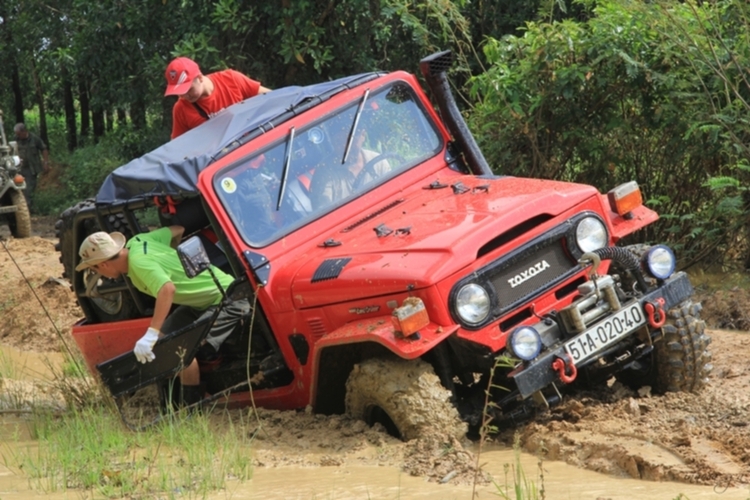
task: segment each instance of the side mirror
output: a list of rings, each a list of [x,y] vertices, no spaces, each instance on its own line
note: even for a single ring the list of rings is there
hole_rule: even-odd
[[[193,278],[202,272],[210,268],[211,263],[200,239],[196,236],[192,236],[178,245],[177,252],[186,274],[189,278]]]

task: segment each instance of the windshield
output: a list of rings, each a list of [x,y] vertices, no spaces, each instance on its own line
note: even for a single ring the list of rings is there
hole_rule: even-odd
[[[214,188],[238,231],[249,245],[257,247],[266,245],[357,197],[438,153],[443,147],[441,138],[432,122],[407,84],[399,82],[379,93],[364,91],[361,97],[349,106],[305,128],[291,129],[284,139],[264,150],[242,159],[219,172],[214,178]]]

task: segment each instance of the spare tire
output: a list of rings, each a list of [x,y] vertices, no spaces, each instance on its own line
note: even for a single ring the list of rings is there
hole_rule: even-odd
[[[94,199],[87,199],[63,211],[55,225],[56,234],[58,241],[54,248],[60,253],[60,261],[64,267],[63,276],[70,281],[72,290],[76,293],[78,301],[88,321],[94,323],[119,321],[141,317],[134,298],[129,291],[121,291],[93,296],[85,295],[86,285],[89,279],[94,279],[95,273],[90,270],[75,272],[79,247],[84,238],[90,234],[102,230],[109,232],[119,231],[129,238],[134,235],[128,225],[123,214],[111,214],[106,217],[104,228],[100,228],[97,218],[86,218],[76,221],[76,217],[81,211],[95,207]],[[118,281],[100,277],[97,287],[104,284],[111,284]]]

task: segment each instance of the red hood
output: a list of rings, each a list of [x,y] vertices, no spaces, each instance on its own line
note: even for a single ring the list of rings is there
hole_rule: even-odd
[[[401,203],[345,232],[338,231],[330,237],[343,244],[318,253],[300,268],[291,287],[297,307],[313,307],[356,299],[404,292],[409,289],[420,289],[438,282],[475,261],[479,249],[486,243],[510,228],[542,214],[556,216],[587,199],[598,195],[598,191],[590,186],[558,182],[507,177],[490,179],[467,176],[459,179],[469,191],[456,195],[451,187],[440,189],[416,189],[405,192]],[[314,275],[324,261],[350,258],[337,276],[313,282]],[[374,228],[382,225],[394,232],[380,238]]]

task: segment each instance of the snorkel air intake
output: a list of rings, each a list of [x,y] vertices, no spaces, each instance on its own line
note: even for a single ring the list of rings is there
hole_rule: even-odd
[[[491,170],[460,112],[451,91],[447,78],[447,71],[452,65],[452,56],[451,51],[444,51],[428,56],[420,61],[420,69],[434,95],[443,118],[449,131],[453,136],[465,158],[466,162],[474,175],[493,175]]]

